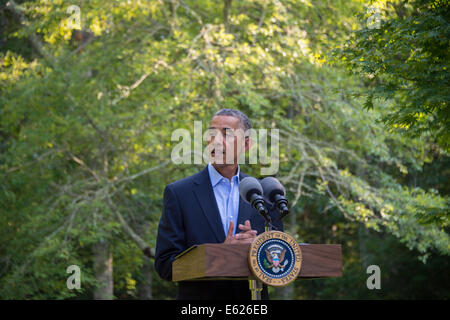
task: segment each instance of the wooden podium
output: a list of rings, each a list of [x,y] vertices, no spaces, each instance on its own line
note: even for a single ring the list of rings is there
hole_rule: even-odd
[[[254,277],[249,268],[248,262],[249,244],[201,244],[203,245],[193,246],[177,256],[172,266],[172,281],[176,282],[180,281],[197,280],[242,280],[249,279],[251,286],[254,281]],[[341,245],[331,244],[300,244],[302,255],[302,264],[298,278],[319,278],[338,277],[342,276],[342,268]]]

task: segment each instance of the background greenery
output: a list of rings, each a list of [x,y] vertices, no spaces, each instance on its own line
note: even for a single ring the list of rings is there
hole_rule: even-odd
[[[200,170],[204,165],[176,165],[170,160],[173,129],[185,128],[193,132],[193,120],[203,120],[204,128],[214,112],[223,107],[238,108],[250,117],[255,128],[280,128],[280,170],[277,175],[287,188],[292,210],[285,224],[286,230],[301,242],[343,244],[343,278],[296,281],[294,286],[270,291],[274,299],[444,299],[450,297],[449,254],[449,146],[448,69],[449,18],[447,1],[271,0],[233,0],[45,1],[1,1],[0,17],[0,299],[88,299],[105,297],[104,279],[113,279],[113,299],[173,299],[176,285],[161,280],[152,269],[156,231],[162,208],[162,193],[165,185]],[[366,267],[372,264],[381,266],[381,290],[368,290]],[[66,289],[67,267],[74,264],[81,267],[81,290]],[[81,31],[69,28],[71,4],[81,8]],[[243,170],[258,177],[262,165],[244,165]],[[97,269],[103,263],[111,269]]]

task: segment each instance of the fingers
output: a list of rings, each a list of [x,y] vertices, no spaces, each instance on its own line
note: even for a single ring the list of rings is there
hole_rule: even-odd
[[[252,230],[251,227],[250,221],[248,220],[246,220],[243,226],[241,223],[239,226],[239,228],[242,232],[238,234],[235,235],[235,238],[238,240],[247,242],[251,242],[256,238],[257,232],[256,230]]]
[[[248,220],[246,220],[244,225],[240,224],[239,223],[239,228],[242,232],[239,234],[245,234],[249,233],[254,237],[256,236],[257,232],[256,230],[252,230],[251,227],[250,221]]]
[[[251,230],[251,225],[249,220],[246,220],[245,223],[245,225],[239,224],[239,226],[238,226],[240,230],[244,231],[248,231]]]
[[[229,244],[231,244],[235,242],[235,240],[233,236],[234,224],[231,220],[230,222],[229,227],[224,243]]]
[[[256,234],[252,233],[241,233],[234,236],[234,243],[239,244],[248,243],[252,243],[256,238]]]
[[[235,236],[236,239],[241,240],[247,239],[254,238],[256,237],[257,231],[255,230],[251,230],[249,231],[237,234]]]
[[[229,227],[227,235],[227,238],[231,238],[233,237],[234,223],[231,221],[230,220]]]
[[[227,234],[225,241],[225,243],[231,244],[246,243],[250,243],[256,238],[257,232],[256,230],[251,230],[251,225],[249,220],[246,220],[244,224],[245,225],[239,224],[239,228],[242,232],[235,234],[237,235],[233,236],[234,226],[234,224],[231,220],[230,222]]]

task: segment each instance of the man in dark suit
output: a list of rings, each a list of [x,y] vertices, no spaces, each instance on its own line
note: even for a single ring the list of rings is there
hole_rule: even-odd
[[[248,175],[241,172],[238,162],[239,155],[250,149],[251,139],[243,133],[251,128],[250,120],[241,112],[233,109],[222,109],[215,114],[210,123],[208,145],[211,161],[203,170],[191,176],[167,185],[164,191],[164,207],[158,230],[155,261],[155,269],[162,278],[170,281],[172,277],[172,263],[177,255],[192,246],[207,243],[251,243],[259,233],[264,232],[265,222],[264,218],[253,208],[240,197],[238,187],[240,181]],[[184,281],[179,283],[177,299],[234,299],[247,300],[251,298],[248,281],[220,280],[222,281]],[[269,207],[269,212],[274,222],[277,217],[274,207]],[[275,230],[283,230],[282,222],[274,223]],[[267,287],[263,287],[262,298],[268,299]]]

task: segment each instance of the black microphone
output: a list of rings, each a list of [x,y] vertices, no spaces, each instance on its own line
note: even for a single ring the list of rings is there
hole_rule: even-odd
[[[273,177],[266,177],[261,181],[261,185],[263,189],[264,195],[272,204],[273,202],[280,211],[280,215],[278,221],[282,219],[289,213],[288,202],[285,196],[285,189],[279,181],[279,180]]]
[[[262,187],[260,183],[256,178],[252,177],[246,177],[240,181],[239,186],[239,190],[240,194],[244,201],[249,203],[268,221],[270,221],[270,217],[268,215],[268,209],[264,206],[263,191]]]

